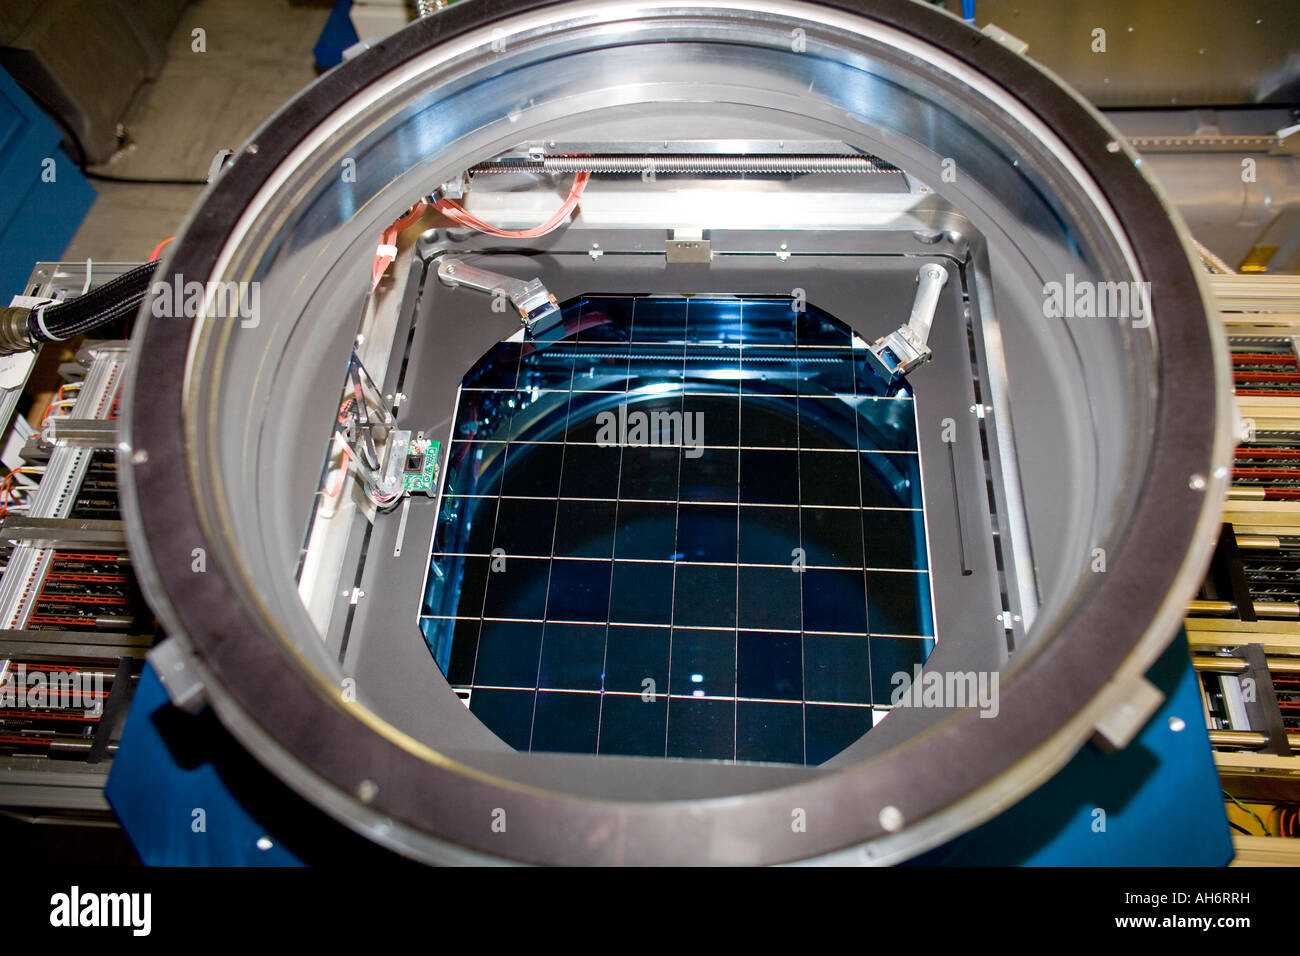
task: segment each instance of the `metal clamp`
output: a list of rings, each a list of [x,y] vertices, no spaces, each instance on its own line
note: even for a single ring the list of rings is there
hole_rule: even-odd
[[[45,424],[42,437],[48,444],[79,448],[102,449],[113,449],[117,446],[118,421],[114,419],[93,419],[62,416],[51,416]]]
[[[408,430],[392,429],[389,434],[385,449],[383,466],[375,484],[376,491],[386,497],[399,494],[403,490],[402,477],[412,433]]]
[[[561,321],[561,312],[555,296],[548,291],[539,278],[526,281],[498,273],[452,258],[443,258],[438,267],[438,278],[447,286],[460,286],[495,295],[502,294],[508,298],[519,313],[527,334],[534,337],[543,335]]]
[[[919,269],[917,290],[908,323],[878,340],[868,348],[886,374],[885,378],[895,378],[906,375],[930,359],[933,355],[927,344],[929,334],[937,308],[940,294],[948,279],[948,271],[938,264],[928,263]]]

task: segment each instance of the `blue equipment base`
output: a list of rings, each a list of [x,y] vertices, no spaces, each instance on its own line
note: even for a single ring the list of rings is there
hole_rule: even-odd
[[[301,861],[239,802],[218,768],[219,763],[241,776],[254,770],[228,762],[235,744],[209,713],[193,717],[173,707],[152,665],[146,665],[139,679],[105,793],[144,864],[156,866],[299,866]]]
[[[1146,675],[1164,693],[1166,701],[1128,749],[1108,754],[1086,745],[1052,780],[1009,810],[967,834],[910,862],[915,865],[1123,866],[1221,866],[1231,861],[1233,847],[1204,721],[1198,680],[1191,666],[1186,638],[1181,633]],[[245,753],[207,712],[192,717],[171,706],[152,666],[141,675],[106,793],[143,862],[150,865],[284,865],[356,859],[395,864],[399,859],[362,840],[296,796]],[[1181,717],[1184,729],[1174,732],[1169,720]]]
[[[1087,744],[1053,779],[1007,811],[983,825],[913,861],[922,865],[1125,866],[1225,866],[1235,853],[1205,723],[1199,680],[1192,667],[1185,633],[1181,632],[1148,672],[1147,679],[1165,695],[1165,702],[1127,749],[1109,754]],[[1182,721],[1182,730],[1174,731],[1169,723],[1174,717]]]

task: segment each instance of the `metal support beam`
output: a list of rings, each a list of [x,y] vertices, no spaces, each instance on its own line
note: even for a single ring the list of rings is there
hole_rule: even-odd
[[[40,548],[95,549],[120,550],[126,547],[123,522],[116,520],[73,518],[34,518],[18,515],[9,515],[0,522],[0,538]]]

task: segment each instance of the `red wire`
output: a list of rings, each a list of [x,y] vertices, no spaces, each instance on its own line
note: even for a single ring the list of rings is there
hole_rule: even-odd
[[[9,505],[11,501],[12,490],[14,479],[22,467],[11,470],[0,483],[0,511],[7,514]],[[13,503],[18,504],[15,500]]]
[[[166,245],[174,240],[176,236],[172,236],[161,241],[154,249],[148,261],[156,261],[160,256],[162,250]]]
[[[429,205],[426,201],[420,200],[409,210],[407,214],[398,220],[391,228],[393,234],[399,233],[413,224],[421,217]]]
[[[472,214],[459,204],[449,199],[439,200],[434,207],[448,218],[459,224],[496,237],[528,239],[544,236],[563,224],[578,204],[592,174],[588,170],[576,174],[574,183],[565,201],[556,213],[544,223],[534,228],[523,230],[506,230],[490,225]]]
[[[350,450],[348,446],[344,445],[342,450],[341,473],[333,491],[327,492],[327,497],[332,498],[337,496],[345,482],[350,455]]]
[[[424,213],[428,207],[428,203],[421,199],[402,217],[385,230],[381,237],[380,246],[395,247],[398,234],[403,230],[416,222]],[[377,253],[372,272],[372,293],[378,285],[388,267],[395,258],[395,253],[384,250]]]
[[[342,449],[341,466],[341,475],[333,491],[327,491],[327,497],[333,498],[337,496],[346,480],[347,468],[350,458],[350,447],[344,442]],[[342,402],[339,408],[338,421],[342,424],[346,419],[346,411],[351,403],[358,399],[352,395],[348,395]]]
[[[553,231],[566,221],[578,204],[592,175],[590,171],[576,173],[574,182],[565,200],[556,213],[539,226],[523,230],[504,230],[487,223],[471,213],[458,203],[447,199],[439,200],[433,207],[456,223],[499,238],[531,239],[543,236]],[[383,232],[380,241],[381,250],[377,252],[372,271],[372,293],[376,288],[395,257],[395,253],[384,247],[394,247],[399,233],[417,221],[428,208],[428,203],[421,199],[404,215]]]
[[[53,412],[55,408],[69,408],[69,406],[62,406],[58,403],[63,400],[56,397],[47,406],[43,414],[41,421],[42,429]],[[60,417],[67,417],[68,412],[60,412]]]

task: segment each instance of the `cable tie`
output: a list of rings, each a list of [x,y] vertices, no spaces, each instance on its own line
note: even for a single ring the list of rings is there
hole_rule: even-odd
[[[37,325],[45,337],[49,341],[65,341],[65,339],[57,336],[50,332],[45,323],[44,310],[52,302],[47,302],[35,307],[32,311],[36,318]]]

